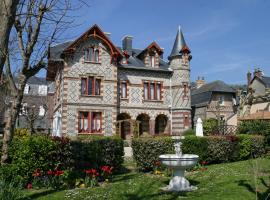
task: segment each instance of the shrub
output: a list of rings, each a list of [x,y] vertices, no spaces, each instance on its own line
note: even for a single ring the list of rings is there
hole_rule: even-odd
[[[207,156],[207,145],[208,147],[207,138],[205,137],[201,137],[191,136],[187,136],[189,137],[185,137],[185,138],[182,142],[182,149],[183,153],[195,154],[200,156],[199,159],[201,161],[206,160]]]
[[[27,137],[31,135],[30,131],[26,128],[16,128],[14,134],[15,137]]]
[[[79,137],[79,139],[75,141],[72,141],[72,152],[73,158],[75,162],[75,168],[78,170],[89,169],[89,167],[93,168],[97,168],[101,166],[107,165],[112,166],[116,170],[120,169],[123,162],[124,149],[123,148],[123,140],[119,138],[115,137]]]
[[[211,118],[203,120],[203,128],[205,135],[211,135],[215,134],[215,132],[217,129],[218,124],[218,120],[213,118]]]
[[[190,128],[190,129],[185,130],[183,133],[184,136],[192,135],[196,135],[195,130],[194,130]]]
[[[182,142],[182,149],[183,153],[194,154],[199,155],[199,161],[207,161],[207,163],[219,163],[235,161],[247,159],[260,156],[265,152],[264,140],[264,136],[242,135],[236,136],[209,136],[205,137],[187,136],[185,138]],[[133,155],[138,167],[142,170],[147,170],[149,171],[155,169],[155,164],[159,159],[159,155],[164,154],[170,153],[174,153],[173,140],[167,136],[162,138],[141,138],[132,140]]]
[[[158,156],[162,154],[169,153],[173,153],[174,151],[173,142],[171,138],[165,137],[160,138],[156,137],[158,138],[143,138],[133,139],[132,141],[133,155],[138,167],[142,170],[144,171],[148,171],[153,170],[157,161],[159,160]]]
[[[10,150],[10,154],[11,162],[14,167],[14,171],[17,175],[19,177],[23,180],[25,184],[32,181],[33,177],[33,173],[37,170],[41,172],[45,172],[52,169],[65,169],[69,168],[72,164],[71,155],[70,143],[68,139],[61,138],[55,139],[57,138],[51,138],[44,136],[29,136],[31,137],[19,138],[14,138],[11,145]]]
[[[243,121],[238,125],[237,129],[237,133],[240,134],[249,134],[264,135],[266,140],[267,144],[270,145],[270,124],[268,121],[262,120],[253,120],[249,121]]]
[[[0,167],[0,199],[11,200],[20,199],[23,197],[22,190],[21,191],[22,187],[20,184],[20,181],[16,175],[13,170],[14,169],[12,165],[4,165]]]

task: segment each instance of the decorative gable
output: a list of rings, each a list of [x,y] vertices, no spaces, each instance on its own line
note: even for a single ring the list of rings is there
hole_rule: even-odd
[[[94,24],[96,25],[93,26],[67,47],[63,52],[61,56],[63,57],[71,55],[74,53],[81,43],[91,37],[98,39],[104,43],[104,45],[108,47],[111,56],[112,62],[115,62],[121,59],[122,55],[120,51],[118,49],[111,41],[104,32],[100,29],[98,25]],[[92,59],[96,61],[98,58],[96,57],[95,59],[95,56],[97,48],[92,48],[94,49],[93,56],[91,53],[91,49],[88,50],[90,51],[86,51],[84,56],[87,56],[87,58]]]
[[[141,52],[138,56],[140,58],[144,61],[145,66],[156,68],[160,67],[159,66],[159,61],[160,57],[163,53],[163,51],[156,42],[152,42],[148,47]]]

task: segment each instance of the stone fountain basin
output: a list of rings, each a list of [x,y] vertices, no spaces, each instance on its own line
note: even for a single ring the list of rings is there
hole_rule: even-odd
[[[172,154],[163,154],[165,155],[160,155],[159,158],[161,160],[162,164],[171,168],[176,168],[181,169],[179,168],[185,169],[193,167],[198,161],[199,157],[198,155],[192,154],[184,154],[180,155]]]

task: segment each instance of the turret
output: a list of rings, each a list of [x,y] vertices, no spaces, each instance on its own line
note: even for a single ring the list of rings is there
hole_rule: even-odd
[[[190,99],[191,101],[190,92],[190,67],[189,62],[191,59],[191,52],[188,46],[185,41],[183,33],[179,26],[171,53],[169,57],[168,56],[170,67],[173,71],[173,74],[171,78],[172,102],[172,106],[171,110],[172,114],[172,134],[180,134],[186,129],[191,128],[191,106]]]

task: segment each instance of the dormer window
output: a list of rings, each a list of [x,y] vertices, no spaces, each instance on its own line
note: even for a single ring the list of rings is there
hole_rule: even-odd
[[[123,59],[122,57],[121,64],[125,64],[123,65],[128,64],[127,60],[128,59],[124,57]]]
[[[89,47],[91,48],[86,48],[84,51],[84,61],[86,62],[90,62],[99,63],[99,52],[100,54],[99,50],[94,48],[95,47]]]
[[[156,62],[155,55],[150,55],[149,58],[150,62],[150,66],[153,67],[157,66],[156,65]]]

